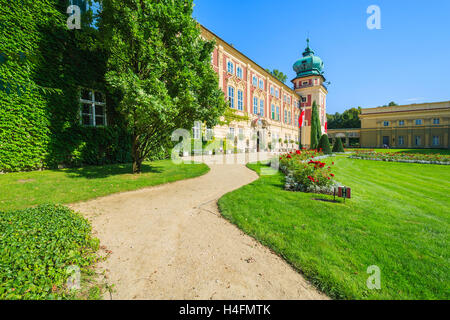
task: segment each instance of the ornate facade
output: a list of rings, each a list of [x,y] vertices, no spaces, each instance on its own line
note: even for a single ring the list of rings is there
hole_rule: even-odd
[[[292,81],[293,89],[286,85],[277,79],[256,63],[216,35],[201,25],[203,39],[211,40],[215,38],[216,46],[211,58],[211,63],[219,78],[219,84],[230,104],[230,107],[236,110],[237,114],[247,116],[250,120],[214,128],[214,134],[216,138],[221,139],[233,136],[241,138],[235,140],[240,151],[249,150],[255,151],[274,150],[290,150],[298,148],[298,143],[300,139],[303,146],[309,146],[311,111],[313,100],[318,104],[322,124],[323,132],[326,132],[326,97],[327,91],[324,85],[325,79],[322,74],[323,64],[322,60],[314,54],[308,46],[302,58],[293,66],[298,76]],[[300,107],[305,108],[305,119],[303,129],[299,130],[299,117],[301,113]]]

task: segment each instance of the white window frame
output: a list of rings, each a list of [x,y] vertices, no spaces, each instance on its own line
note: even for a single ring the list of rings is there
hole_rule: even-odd
[[[421,136],[415,136],[415,146],[420,146],[422,145]]]
[[[235,100],[235,88],[231,86],[228,86],[228,99],[230,103],[230,107],[233,109],[235,109],[235,102],[234,104]]]
[[[434,118],[433,121],[433,125],[440,125],[440,118]]]
[[[264,113],[265,103],[264,99],[261,99],[260,102],[260,116],[263,117],[264,117]]]
[[[258,86],[258,80],[256,76],[253,76],[252,83],[253,86],[256,87]]]
[[[80,97],[79,101],[80,105],[80,125],[84,126],[97,127],[107,127],[107,116],[106,99],[106,95],[102,92],[98,90],[95,90],[87,88],[80,88]],[[82,91],[89,91],[92,97],[92,100],[87,100],[82,98]],[[100,94],[105,98],[105,102],[100,102],[96,101],[95,96],[96,92]],[[95,110],[97,106],[102,107],[104,115],[100,116],[96,115],[96,110]],[[90,117],[90,125],[83,124],[83,116],[87,116],[86,115]],[[90,113],[83,113],[83,105],[89,105]],[[98,126],[95,119],[99,117],[103,118],[103,124]]]
[[[399,146],[403,146],[404,144],[404,136],[399,136],[398,138],[398,142]]]
[[[416,119],[415,122],[416,125],[423,125],[423,119]]]
[[[234,63],[230,60],[228,60],[227,63],[227,72],[230,74],[234,75]]]
[[[388,121],[384,121],[383,124],[384,127],[389,127],[390,126],[390,122]]]
[[[253,112],[256,116],[258,113],[258,99],[257,97],[253,97]]]
[[[243,111],[244,108],[243,99],[244,101],[243,96],[243,91],[241,90],[237,90],[237,108],[239,111]]]
[[[403,120],[399,120],[399,126],[404,126],[405,125],[405,121]]]
[[[435,146],[440,146],[440,136],[433,136],[432,139],[432,145]]]
[[[239,65],[237,68],[237,77],[241,79],[243,78],[243,70]]]
[[[193,128],[193,138],[194,140],[198,140],[201,139],[201,124],[200,122],[196,122]]]
[[[262,90],[264,90],[264,81],[265,80],[261,79],[259,81],[259,88]]]

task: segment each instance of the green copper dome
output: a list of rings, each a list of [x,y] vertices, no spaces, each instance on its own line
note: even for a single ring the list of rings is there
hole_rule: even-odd
[[[309,39],[307,39],[307,47],[303,53],[303,57],[294,64],[293,69],[297,73],[297,77],[304,77],[312,75],[322,75],[324,66],[324,64],[321,58],[317,56],[315,56],[309,45]]]

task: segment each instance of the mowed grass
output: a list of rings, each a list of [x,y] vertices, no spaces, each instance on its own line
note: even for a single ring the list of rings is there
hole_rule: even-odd
[[[43,204],[68,204],[87,200],[120,192],[136,190],[142,188],[200,176],[208,172],[210,168],[204,164],[188,164],[176,165],[170,160],[148,162],[143,165],[143,173],[139,175],[130,174],[132,170],[130,164],[80,168],[76,169],[53,170],[32,172],[14,173],[0,175],[0,211],[21,209]]]
[[[263,176],[257,181],[225,196],[218,202],[223,215],[246,232],[274,250],[299,270],[320,289],[333,298],[342,299],[449,299],[450,277],[449,273],[450,167],[446,166],[363,161],[339,157],[326,162],[336,161],[333,170],[337,180],[352,188],[353,198],[345,203],[333,203],[322,200],[333,200],[330,196],[288,192],[283,190],[284,178],[281,174],[270,176]],[[381,269],[381,290],[369,290],[366,284],[369,276],[367,269],[374,264]],[[252,164],[248,166],[259,173],[263,165]]]

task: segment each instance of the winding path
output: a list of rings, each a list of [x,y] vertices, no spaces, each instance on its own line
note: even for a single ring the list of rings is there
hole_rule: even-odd
[[[221,165],[213,163],[220,158],[212,157],[206,162],[212,170],[207,174],[197,178],[131,192],[117,194],[70,206],[83,213],[92,223],[95,235],[110,252],[109,258],[100,264],[99,269],[106,270],[107,282],[115,284],[114,293],[105,295],[105,299],[167,299],[171,300],[186,299],[202,300],[215,299],[264,299],[328,299],[325,295],[317,291],[298,273],[279,257],[221,217],[217,205],[217,200],[225,194],[252,182],[258,178],[257,174],[246,168],[244,164]],[[270,155],[260,154],[260,160],[265,159]],[[255,160],[246,158],[242,163]],[[229,161],[234,156],[227,156]]]

